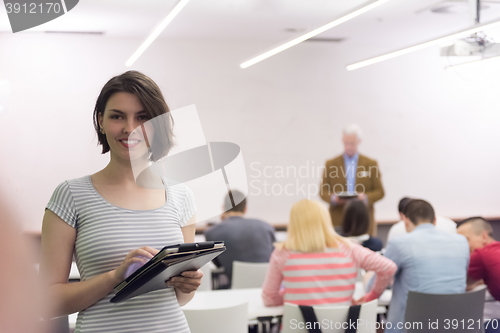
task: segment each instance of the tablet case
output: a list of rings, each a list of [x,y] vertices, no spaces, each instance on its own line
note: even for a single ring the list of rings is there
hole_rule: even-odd
[[[151,291],[167,288],[165,281],[174,276],[180,275],[183,271],[197,270],[225,251],[224,242],[213,242],[190,243],[171,245],[165,247],[155,256],[130,276],[115,287],[114,290],[116,294],[109,302],[115,303],[121,302],[131,298]]]

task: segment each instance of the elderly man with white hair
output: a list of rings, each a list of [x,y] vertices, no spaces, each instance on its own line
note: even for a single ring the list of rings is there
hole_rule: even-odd
[[[355,198],[362,200],[367,204],[370,215],[370,223],[369,234],[373,236],[376,234],[376,230],[374,220],[374,211],[373,204],[384,197],[384,191],[381,180],[381,175],[376,161],[358,153],[358,146],[361,141],[362,135],[360,127],[356,124],[352,124],[344,128],[342,138],[344,146],[344,153],[326,162],[320,193],[322,199],[326,202],[330,204],[330,213],[334,227],[340,227],[342,220],[344,207],[350,199]]]

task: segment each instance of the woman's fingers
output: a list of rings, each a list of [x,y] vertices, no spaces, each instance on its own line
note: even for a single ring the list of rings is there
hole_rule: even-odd
[[[133,263],[145,263],[149,260],[147,258],[141,257],[134,257],[129,259],[128,258],[128,263],[129,265]]]
[[[200,285],[200,283],[195,283],[191,281],[180,281],[176,280],[172,281],[169,280],[167,283],[167,286],[174,287],[184,293],[190,293],[196,290],[197,290]]]
[[[362,297],[357,300],[353,299],[352,301],[352,305],[360,305],[364,303],[365,303],[365,298],[364,296]]]
[[[115,275],[117,279],[121,281],[127,277],[144,264],[156,254],[160,251],[149,246],[145,246],[140,248],[130,251],[125,258],[119,267],[115,271]]]
[[[172,278],[167,281],[167,286],[172,287],[179,289],[182,293],[189,293],[197,290],[201,283],[201,279],[203,276],[203,272],[200,270],[196,271],[186,271],[182,273],[182,276],[177,276]]]
[[[159,251],[158,249],[147,246],[140,248],[148,252],[153,256],[157,254]]]
[[[140,256],[146,258],[151,259],[154,255],[147,251],[141,248],[142,249],[138,249],[131,252],[133,254],[132,257],[136,257]]]
[[[200,279],[195,279],[183,277],[174,277],[168,280],[168,284],[171,286],[178,287],[184,285],[186,285],[199,286],[201,282]]]
[[[202,278],[204,274],[203,273],[201,270],[196,270],[198,271],[186,271],[182,272],[182,276],[195,279],[199,278],[200,279]]]
[[[138,257],[138,256],[150,259],[159,252],[158,250],[147,246],[130,251],[129,254],[128,252],[126,259],[128,259],[134,257]]]

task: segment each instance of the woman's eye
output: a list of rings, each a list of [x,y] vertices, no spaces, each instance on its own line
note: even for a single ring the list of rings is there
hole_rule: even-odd
[[[144,121],[149,120],[149,117],[147,116],[139,116],[138,118],[139,120]]]
[[[112,115],[111,114],[110,119],[119,119],[122,117],[118,115]]]

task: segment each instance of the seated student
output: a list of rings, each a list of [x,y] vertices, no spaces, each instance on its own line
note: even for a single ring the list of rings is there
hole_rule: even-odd
[[[226,251],[216,258],[215,264],[223,267],[227,276],[228,284],[219,286],[221,289],[230,288],[232,273],[232,267],[233,261],[254,262],[268,262],[273,249],[273,243],[276,241],[274,231],[274,227],[263,221],[256,219],[245,218],[244,216],[247,210],[247,200],[241,192],[234,190],[230,191],[235,198],[245,198],[238,204],[232,208],[231,199],[229,195],[225,196],[224,207],[231,208],[221,215],[221,223],[205,231],[205,236],[207,241],[225,241]]]
[[[404,321],[408,291],[413,291],[427,293],[452,294],[465,292],[466,282],[466,273],[469,261],[469,251],[466,238],[458,234],[447,233],[439,230],[435,227],[435,214],[431,205],[423,200],[412,200],[406,207],[404,211],[404,222],[408,233],[389,241],[384,255],[395,262],[398,268],[395,278],[392,297],[387,320],[392,324],[392,329],[386,328],[385,332],[404,332],[398,328]]]
[[[373,251],[381,251],[383,244],[379,238],[371,237],[368,233],[370,222],[368,209],[363,201],[359,200],[353,200],[347,204],[344,212],[342,224],[343,236],[349,237],[351,241],[355,242]]]
[[[277,245],[271,257],[270,264],[263,286],[263,301],[266,306],[279,306],[285,302],[303,305],[325,305],[329,304],[350,305],[352,301],[358,269],[362,268],[376,273],[376,279],[372,290],[359,300],[354,301],[358,304],[378,298],[389,284],[396,270],[395,264],[390,260],[357,244],[351,242],[346,238],[340,236],[334,231],[328,211],[318,203],[310,200],[302,200],[295,204],[291,210],[287,238],[284,242]],[[284,290],[280,289],[284,282]]]
[[[471,256],[468,271],[467,285],[470,289],[479,283],[484,282],[488,288],[489,293],[498,301],[500,301],[500,242],[493,238],[493,230],[491,226],[487,221],[480,217],[472,217],[461,222],[457,230],[458,232],[466,237],[469,243]],[[491,308],[499,309],[498,302],[486,302],[485,305],[485,319],[491,319],[492,321],[486,328],[486,332],[500,332],[500,327],[494,331],[494,327],[500,326],[500,312],[493,314],[493,310],[489,315],[487,312]]]
[[[405,228],[404,217],[404,212],[403,214],[405,208],[413,199],[407,197],[403,197],[400,201],[398,205],[398,209],[400,217],[400,221],[391,226],[388,234],[387,241],[388,242],[393,239],[397,237],[401,236],[407,233]],[[445,232],[452,233],[456,233],[456,229],[457,225],[454,221],[448,218],[440,216],[436,216],[436,224],[435,222],[436,229],[441,230]]]

